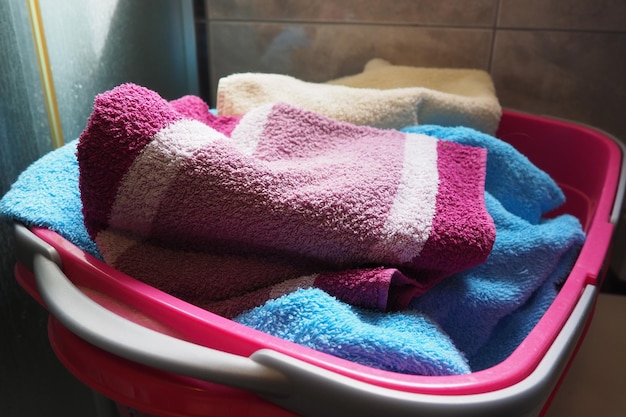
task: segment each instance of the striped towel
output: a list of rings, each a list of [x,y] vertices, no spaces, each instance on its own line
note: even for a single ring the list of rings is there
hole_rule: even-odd
[[[383,310],[399,310],[447,276],[485,262],[495,240],[495,225],[484,205],[485,149],[438,140],[429,136],[347,124],[285,104],[272,104],[253,109],[226,129],[216,129],[205,117],[206,109],[198,112],[167,102],[155,92],[127,83],[96,97],[93,112],[78,143],[79,178],[85,225],[106,261],[118,269],[180,297],[231,317],[289,290],[291,283],[308,283],[352,304]]]

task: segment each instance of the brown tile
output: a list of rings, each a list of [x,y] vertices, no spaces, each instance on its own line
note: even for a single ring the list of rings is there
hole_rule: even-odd
[[[626,3],[622,0],[553,0],[549,1],[541,0],[501,0],[498,22],[498,27],[517,28],[538,28],[610,31],[626,31]]]
[[[254,20],[328,22],[368,22],[401,24],[472,26],[494,26],[498,0],[474,0],[470,7],[457,0],[397,0],[391,1],[369,0],[344,0],[340,2],[324,0],[208,0],[209,18],[227,20]]]
[[[492,72],[498,95],[503,106],[532,112],[552,115],[585,123],[605,130],[626,140],[626,126],[624,122],[623,110],[626,106],[626,53],[626,33],[607,33],[499,30],[496,35],[493,57]]]
[[[384,58],[395,64],[402,65],[440,67],[458,67],[487,69],[493,31],[480,29],[451,29],[369,25],[311,24],[288,25],[273,23],[257,23],[251,24],[219,22],[212,22],[210,36],[210,54],[212,97],[215,97],[215,89],[219,78],[237,72],[263,72],[288,74],[307,81],[319,82],[360,72],[367,61],[375,57]]]

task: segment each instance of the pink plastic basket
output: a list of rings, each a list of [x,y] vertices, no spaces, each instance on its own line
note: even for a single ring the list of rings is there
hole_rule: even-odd
[[[578,216],[588,235],[575,266],[553,304],[525,340],[505,361],[491,368],[465,376],[431,377],[396,374],[359,365],[261,333],[186,303],[119,272],[86,254],[50,230],[16,226],[19,260],[14,272],[21,285],[50,311],[49,336],[52,347],[63,364],[86,385],[121,405],[120,413],[137,410],[134,415],[189,416],[395,415],[463,416],[474,415],[538,415],[545,409],[589,323],[606,264],[611,240],[620,211],[625,177],[620,143],[602,131],[569,122],[505,110],[497,136],[513,145],[557,181],[566,194],[567,202],[559,211]]]

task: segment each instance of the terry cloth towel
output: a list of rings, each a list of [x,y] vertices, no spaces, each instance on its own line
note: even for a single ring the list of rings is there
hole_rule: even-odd
[[[495,222],[497,235],[493,249],[485,263],[447,278],[423,295],[413,299],[406,310],[392,314],[384,314],[349,306],[313,288],[304,288],[267,303],[238,316],[234,320],[263,331],[306,346],[371,366],[373,359],[388,356],[386,361],[377,366],[389,370],[427,375],[442,375],[482,370],[501,362],[521,343],[552,303],[575,261],[585,238],[580,222],[570,214],[546,219],[545,214],[564,203],[564,196],[554,181],[509,145],[495,138],[467,128],[448,128],[437,126],[419,126],[405,129],[409,132],[429,135],[445,140],[488,149],[488,156],[485,195],[488,210]],[[441,348],[449,339],[455,348],[443,358]],[[394,346],[394,355],[386,356],[390,345]],[[350,346],[345,351],[336,346]]]
[[[453,127],[466,126],[491,134],[495,134],[501,115],[501,109],[490,75],[484,71],[469,69],[443,69],[385,65],[375,60],[360,74],[323,83],[306,82],[287,75],[256,73],[240,73],[230,75],[219,80],[217,94],[217,109],[219,115],[242,115],[254,108],[267,103],[284,102],[339,120],[361,125],[398,129],[409,125],[434,124]]]
[[[416,127],[416,133],[439,136],[447,140],[469,140],[476,144],[483,142],[489,154],[485,187],[489,211],[494,216],[498,235],[491,254],[483,265],[450,277],[413,302],[402,312],[385,313],[346,304],[315,288],[303,289],[268,302],[264,305],[239,316],[235,320],[283,338],[356,362],[382,369],[419,375],[450,375],[484,369],[505,359],[528,333],[552,302],[562,281],[568,274],[583,237],[579,224],[568,215],[544,220],[543,214],[562,202],[563,197],[553,182],[509,147],[496,140],[467,129],[446,129],[433,126]],[[0,214],[29,225],[38,225],[54,230],[86,251],[99,257],[99,252],[83,224],[78,183],[78,164],[75,153],[77,141],[47,154],[23,172],[0,202]],[[480,339],[471,344],[474,333]]]
[[[82,207],[78,185],[78,179],[79,171],[75,153],[77,141],[73,141],[60,148],[43,156],[32,164],[22,173],[0,201],[0,214],[12,220],[26,225],[46,228],[57,233],[83,250],[101,259],[97,246],[89,236],[83,222]]]
[[[351,125],[284,104],[261,106],[243,116],[229,137],[180,111],[150,90],[129,83],[97,96],[93,112],[79,142],[80,188],[86,227],[108,264],[180,297],[227,316],[243,312],[276,293],[278,284],[313,273],[313,284],[350,303],[382,310],[398,310],[446,276],[482,263],[487,258],[495,238],[495,228],[484,204],[485,151],[481,148],[440,141],[432,137]]]

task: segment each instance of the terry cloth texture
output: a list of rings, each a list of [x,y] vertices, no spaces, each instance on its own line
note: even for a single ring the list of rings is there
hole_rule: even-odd
[[[77,141],[75,140],[50,153],[43,156],[28,167],[19,177],[0,201],[0,213],[14,221],[30,226],[42,227],[54,231],[83,250],[101,259],[101,257],[95,244],[88,234],[83,221],[82,208],[78,184],[79,169],[75,153]]]
[[[387,313],[346,304],[318,288],[311,288],[312,277],[301,277],[301,289],[285,294],[298,287],[293,281],[290,289],[277,289],[272,296],[276,298],[235,318],[239,322],[309,347],[356,362],[391,371],[425,375],[448,375],[480,370],[496,364],[505,358],[515,349],[545,312],[556,296],[559,284],[567,277],[584,238],[580,224],[568,215],[547,219],[544,214],[563,203],[563,195],[552,180],[509,146],[496,139],[470,129],[420,126],[407,129],[412,132],[486,149],[488,154],[485,184],[485,197],[488,210],[494,220],[497,234],[493,249],[483,264],[448,277],[422,296],[411,300],[404,311]],[[0,213],[14,220],[51,229],[90,253],[100,256],[83,223],[78,183],[78,164],[75,141],[42,157],[28,168],[0,201]],[[181,277],[187,274],[185,258],[194,254],[178,251]],[[214,276],[224,280],[230,278],[217,268]]]
[[[374,60],[367,65],[363,73],[323,83],[306,82],[287,75],[256,73],[240,73],[230,75],[219,80],[217,94],[217,109],[219,115],[242,115],[254,108],[268,103],[283,102],[322,114],[334,119],[361,125],[398,129],[409,125],[434,124],[451,127],[466,126],[491,134],[495,134],[501,115],[501,109],[490,75],[484,71],[471,69],[423,68],[392,65],[381,60]]]
[[[442,375],[481,370],[501,362],[521,343],[552,303],[575,261],[585,238],[580,222],[573,216],[563,215],[548,219],[544,215],[564,202],[564,196],[554,181],[509,145],[495,138],[467,128],[446,128],[438,126],[419,126],[405,129],[410,132],[429,135],[449,141],[486,148],[488,152],[485,196],[488,210],[495,222],[497,235],[493,249],[485,263],[447,278],[420,297],[414,297],[406,310],[392,314],[379,313],[349,306],[313,288],[306,288],[256,308],[235,318],[239,322],[303,345],[371,366],[373,358],[386,358],[377,366],[389,370],[427,375]],[[453,345],[452,351],[443,348],[450,340]],[[350,348],[337,350],[336,345]]]
[[[405,308],[412,297],[421,295],[441,279],[484,262],[495,240],[495,228],[484,204],[485,150],[443,141],[427,136],[346,124],[284,104],[266,105],[244,115],[229,138],[201,121],[187,117],[152,91],[127,83],[97,97],[89,122],[79,141],[80,188],[86,227],[108,264],[168,292],[230,317],[276,296],[278,285],[314,273],[312,284],[349,303],[385,311]]]

